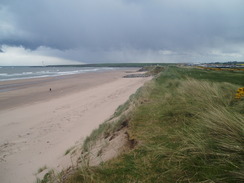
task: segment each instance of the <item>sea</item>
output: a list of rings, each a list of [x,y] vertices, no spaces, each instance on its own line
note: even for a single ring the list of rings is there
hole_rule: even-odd
[[[14,80],[25,79],[35,78],[50,77],[60,76],[76,74],[91,72],[101,72],[105,71],[118,69],[119,68],[109,67],[62,67],[55,66],[49,67],[43,66],[37,67],[39,66],[31,66],[33,67],[27,66],[0,66],[0,81]]]

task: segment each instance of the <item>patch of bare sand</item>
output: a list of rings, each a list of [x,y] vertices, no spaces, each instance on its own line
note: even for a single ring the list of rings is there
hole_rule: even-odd
[[[96,128],[113,114],[117,107],[126,101],[131,94],[151,78],[121,78],[126,74],[124,70],[110,72],[102,73],[83,74],[75,76],[44,81],[31,83],[29,85],[6,92],[0,93],[0,102],[8,104],[5,108],[3,106],[0,112],[0,180],[4,183],[29,183],[35,181],[35,175],[39,168],[46,166],[52,168],[61,170],[70,164],[63,160],[69,156],[64,156],[65,151],[71,147],[82,143],[85,137],[90,134],[92,130]],[[52,92],[46,91],[52,86]],[[69,157],[66,161],[70,161]]]

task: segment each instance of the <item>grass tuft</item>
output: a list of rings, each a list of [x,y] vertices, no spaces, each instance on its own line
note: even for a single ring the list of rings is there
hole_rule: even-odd
[[[66,150],[64,155],[65,155],[69,154],[73,149],[74,151],[75,146],[71,147],[70,148]]]
[[[47,166],[46,165],[38,169],[37,174],[38,172],[38,174],[47,169]]]

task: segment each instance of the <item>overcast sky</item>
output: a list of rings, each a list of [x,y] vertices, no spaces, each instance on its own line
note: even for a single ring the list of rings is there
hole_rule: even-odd
[[[46,64],[102,63],[115,62],[196,62],[234,61],[244,61],[244,0],[33,0],[0,0],[0,65],[41,65],[43,61]]]

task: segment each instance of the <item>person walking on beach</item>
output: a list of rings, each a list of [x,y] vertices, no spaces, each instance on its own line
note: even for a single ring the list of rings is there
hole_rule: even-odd
[[[51,92],[51,90],[52,92],[51,87],[49,91]]]

